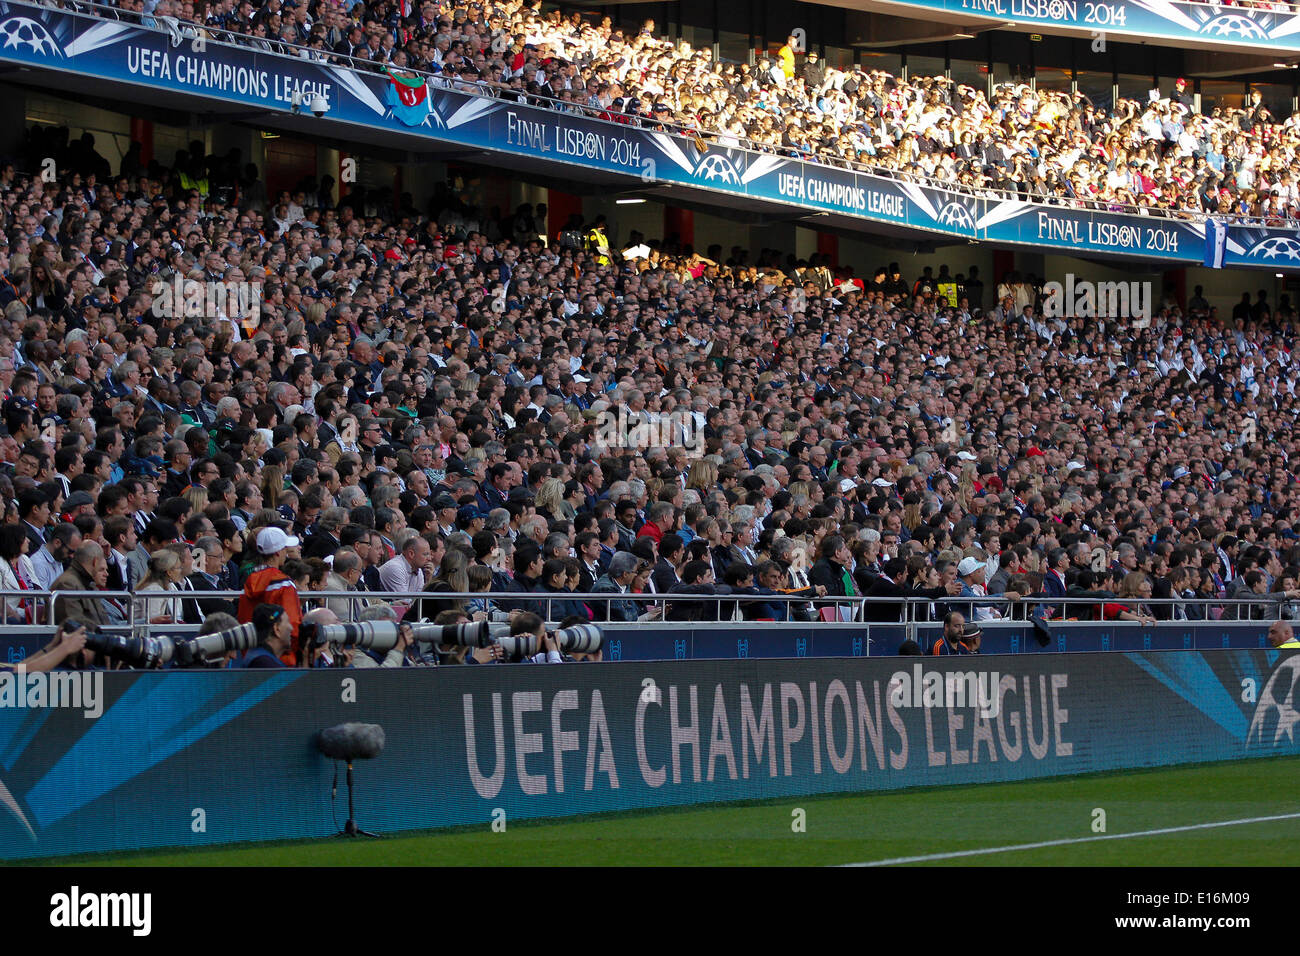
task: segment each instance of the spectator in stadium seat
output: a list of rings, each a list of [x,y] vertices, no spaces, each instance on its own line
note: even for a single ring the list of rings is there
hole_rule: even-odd
[[[288,535],[279,527],[269,526],[259,529],[255,538],[255,547],[260,563],[248,577],[238,606],[237,617],[241,623],[250,623],[258,606],[273,605],[282,608],[288,623],[291,645],[285,663],[293,666],[298,660],[298,630],[303,616],[296,585],[281,569],[288,556],[287,549],[299,546],[299,539]]]
[[[675,595],[706,597],[722,593],[717,586],[712,566],[707,560],[695,559],[686,562],[681,569],[681,580],[667,591],[670,596]],[[705,600],[680,600],[668,602],[664,620],[675,621],[719,620],[718,603]]]
[[[203,553],[203,564],[192,571],[188,578],[189,589],[198,592],[224,590],[222,578],[225,567],[223,546],[219,538],[212,536],[204,536],[195,541],[195,548]],[[230,614],[236,610],[235,603],[225,598],[196,598],[183,602],[183,611],[186,623],[201,624],[211,614]]]
[[[627,551],[618,551],[611,559],[608,569],[592,586],[592,594],[611,594],[626,595],[641,563],[637,557]],[[589,604],[594,620],[631,622],[638,620],[639,614],[635,601],[626,598],[619,600],[592,600]]]
[[[401,544],[399,553],[380,567],[379,572],[380,581],[384,591],[392,593],[411,593],[423,590],[425,583],[425,572],[429,565],[432,553],[428,540],[414,531],[408,530]]]
[[[65,565],[70,555],[81,545],[82,535],[73,524],[65,522],[57,525],[47,534],[45,544],[30,558],[35,583],[41,590],[50,590],[54,581],[64,573]]]
[[[51,591],[66,591],[89,592],[106,589],[108,574],[107,564],[102,547],[94,542],[87,542],[78,546],[70,556],[67,569],[52,584]],[[53,623],[60,624],[70,618],[84,623],[98,632],[107,624],[120,622],[123,616],[119,613],[110,615],[104,599],[91,596],[60,597],[54,604],[52,612]]]
[[[885,562],[881,573],[864,596],[869,599],[865,604],[864,610],[865,620],[869,622],[898,622],[903,619],[904,607],[903,598],[921,598],[933,600],[961,594],[962,584],[956,579],[925,589],[907,587],[903,582],[907,569],[907,561],[902,558],[892,558]]]
[[[670,502],[660,502],[651,505],[647,512],[647,519],[637,533],[638,537],[649,537],[659,544],[664,536],[672,530],[676,523],[676,510]]]

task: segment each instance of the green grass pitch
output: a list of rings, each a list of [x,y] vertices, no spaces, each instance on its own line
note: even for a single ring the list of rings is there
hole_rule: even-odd
[[[870,862],[1061,841],[1058,845],[919,861],[924,865],[1216,866],[1293,865],[1300,840],[1300,756],[1147,771],[1133,771],[1029,782],[937,788],[877,794],[816,797],[534,822],[507,821],[505,833],[488,827],[394,835],[378,840],[332,839],[75,859],[76,865],[228,866],[473,865],[503,866],[632,865],[829,865]],[[1176,827],[1196,827],[1178,832],[1117,839],[1113,836]],[[1203,825],[1287,815],[1291,818],[1208,828]],[[1098,809],[1105,812],[1105,833],[1093,830]],[[804,811],[805,832],[795,832],[796,809]]]

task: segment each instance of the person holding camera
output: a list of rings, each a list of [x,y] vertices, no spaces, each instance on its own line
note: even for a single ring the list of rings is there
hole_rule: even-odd
[[[524,635],[532,635],[538,638],[542,649],[536,654],[523,657],[522,662],[554,664],[565,663],[560,651],[559,645],[553,634],[546,630],[544,622],[540,616],[532,612],[519,612],[511,621],[511,636]],[[504,660],[505,656],[499,645],[495,645],[493,657],[494,661]]]
[[[253,609],[251,620],[258,634],[258,646],[247,652],[242,661],[243,668],[281,668],[286,666],[281,659],[292,647],[293,629],[291,620],[283,607],[275,604],[262,604]]]
[[[70,668],[80,669],[84,661],[83,652],[86,644],[87,634],[85,624],[76,618],[66,618],[59,627],[50,643],[36,653],[15,664],[0,663],[0,670],[13,672],[20,670],[27,673],[46,672],[57,669]]]

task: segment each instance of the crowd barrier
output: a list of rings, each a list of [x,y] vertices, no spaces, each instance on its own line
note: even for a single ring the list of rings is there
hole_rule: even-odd
[[[671,603],[697,606],[708,623],[646,620],[635,623],[598,622],[606,632],[606,660],[657,660],[893,656],[909,638],[928,651],[941,632],[935,603],[927,600],[894,601],[880,598],[821,599],[811,604],[842,611],[842,621],[792,622],[728,619],[745,600],[729,596],[673,595]],[[1161,620],[1154,624],[1123,621],[1094,622],[1097,600],[1055,599],[1050,607],[1059,618],[1035,625],[1026,620],[1028,613],[1044,611],[1045,598],[1011,603],[1000,597],[982,600],[1012,620],[983,622],[982,653],[1251,649],[1267,647],[1267,625],[1288,610],[1277,603],[1237,599],[1210,599],[1195,601],[1151,600],[1153,610],[1194,616],[1195,620]],[[125,616],[121,623],[100,628],[111,633],[176,637],[196,634],[198,624],[148,624],[150,601],[165,603],[168,598],[147,598],[126,592],[60,592],[0,591],[0,602],[24,601],[41,621],[49,620],[49,608],[57,602],[88,596],[116,598]],[[341,609],[340,620],[355,622],[366,603],[392,603],[402,610],[425,593],[376,594],[372,592],[314,591],[301,594],[305,611],[323,605]],[[495,592],[459,595],[497,610],[529,602],[546,620],[557,623],[559,615],[550,613],[550,600],[581,600],[590,606],[629,595],[566,594],[554,597]],[[16,666],[50,641],[54,626],[14,624],[0,632],[0,662]],[[240,592],[175,592],[171,597],[183,601],[224,597],[233,605]],[[901,623],[870,623],[871,615],[887,604]],[[807,606],[808,600],[781,595],[762,598],[776,605]],[[663,602],[663,595],[630,595],[645,609]],[[950,599],[950,606],[969,611],[962,599]],[[440,601],[458,597],[449,592],[436,595]]]
[[[1295,753],[1300,655],[1273,650],[943,657],[446,667],[381,671],[96,672],[56,677],[0,675],[0,856],[6,859],[325,836],[338,831],[347,802],[330,797],[337,767],[315,750],[315,733],[346,721],[378,723],[387,735],[382,755],[356,764],[359,825],[381,833],[658,807],[1021,779]]]
[[[941,235],[962,240],[1102,254],[1139,260],[1203,264],[1207,250],[1206,215],[1186,211],[1168,215],[1066,205],[1065,199],[1034,201],[1030,197],[942,188],[861,168],[844,168],[717,143],[705,144],[696,137],[590,115],[572,104],[561,110],[483,95],[475,85],[459,82],[450,90],[442,77],[428,76],[417,107],[403,106],[394,80],[372,71],[198,37],[176,27],[162,28],[7,0],[0,3],[0,62],[54,71],[91,82],[101,95],[148,96],[246,117],[249,109],[260,110],[294,128],[313,133],[428,151],[440,148],[483,150],[499,164],[568,178],[581,174],[612,189],[620,185],[643,191],[656,184],[701,190],[699,198],[753,210],[762,208],[787,214],[793,207],[826,216],[828,224],[853,228],[868,222],[913,231],[918,239]],[[1300,259],[1300,240],[1283,221],[1232,222],[1225,232],[1223,265],[1275,270]],[[327,109],[321,119],[304,116],[306,105],[319,95]]]

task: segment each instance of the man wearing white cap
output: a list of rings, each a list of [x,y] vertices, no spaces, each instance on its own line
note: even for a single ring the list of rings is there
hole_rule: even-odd
[[[965,557],[958,565],[958,576],[962,586],[961,597],[986,597],[985,576],[986,566],[984,562],[974,557]],[[973,620],[988,620],[999,619],[1003,616],[998,609],[987,605],[981,606],[973,602],[959,605],[954,602],[950,607],[964,611],[967,618]]]
[[[295,665],[299,654],[299,630],[302,618],[301,607],[295,582],[280,570],[286,557],[286,548],[299,546],[299,539],[274,526],[269,526],[258,530],[255,543],[262,562],[247,579],[239,604],[237,616],[241,623],[250,623],[256,608],[264,604],[274,604],[284,608],[292,629],[292,648],[284,657],[286,664]]]

